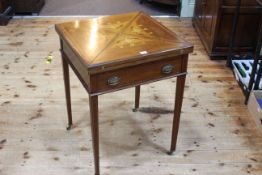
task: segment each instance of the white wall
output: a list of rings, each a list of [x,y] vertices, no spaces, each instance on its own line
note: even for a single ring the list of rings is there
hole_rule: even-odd
[[[181,17],[192,17],[194,12],[195,0],[182,0],[182,6],[181,13]]]

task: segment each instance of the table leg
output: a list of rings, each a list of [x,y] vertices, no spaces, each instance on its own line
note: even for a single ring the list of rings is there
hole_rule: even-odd
[[[139,107],[140,97],[140,86],[141,85],[135,87],[135,109],[134,107],[133,112],[136,112],[137,111]]]
[[[63,53],[62,56],[62,62],[63,68],[64,80],[65,92],[67,108],[68,120],[68,125],[67,130],[70,130],[72,126],[72,116],[71,103],[70,86],[69,70],[69,66],[66,60],[65,59]]]
[[[91,124],[92,137],[93,149],[94,158],[95,170],[95,175],[99,175],[100,174],[99,169],[99,130],[98,121],[99,123],[98,116],[98,96],[90,96],[89,99],[90,110]]]
[[[184,89],[185,83],[186,75],[182,75],[184,76],[179,76],[177,79],[176,91],[175,104],[174,114],[173,123],[172,135],[171,144],[171,148],[169,154],[171,154],[175,151],[176,147],[178,131],[179,129],[180,115],[182,106],[183,98]]]

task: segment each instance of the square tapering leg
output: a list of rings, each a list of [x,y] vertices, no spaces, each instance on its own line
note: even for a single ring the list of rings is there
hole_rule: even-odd
[[[180,116],[182,106],[184,90],[185,83],[186,77],[185,75],[181,76],[178,76],[177,79],[176,89],[175,106],[174,112],[173,125],[172,133],[171,144],[171,148],[169,154],[172,154],[174,150],[175,152],[177,142],[178,130],[179,130]]]
[[[140,86],[141,85],[135,87],[135,106],[133,110],[135,112],[138,110],[140,101]]]
[[[68,125],[67,130],[70,130],[72,126],[73,122],[72,121],[72,117],[71,102],[70,85],[69,68],[69,66],[67,62],[63,53],[62,54],[62,60],[63,70],[64,80],[65,92],[67,108],[68,121]]]
[[[90,113],[91,121],[92,140],[93,146],[94,159],[95,167],[95,175],[99,175],[100,174],[99,165],[99,127],[98,122],[99,124],[98,113],[98,96],[89,96]]]

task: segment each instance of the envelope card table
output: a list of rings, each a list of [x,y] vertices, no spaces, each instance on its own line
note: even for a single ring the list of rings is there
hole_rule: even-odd
[[[187,70],[188,54],[193,51],[193,46],[181,39],[174,33],[154,19],[142,12],[135,12],[131,13],[102,17],[94,19],[82,20],[78,20],[55,25],[55,28],[60,37],[62,60],[67,107],[68,121],[68,130],[72,125],[72,119],[70,93],[69,64],[89,94],[89,100],[94,157],[95,171],[95,175],[99,175],[99,132],[98,101],[98,95],[112,92],[131,87],[135,87],[135,111],[139,108],[140,86],[141,85],[173,77],[177,77],[176,94],[170,154],[175,150],[182,104],[185,81]]]

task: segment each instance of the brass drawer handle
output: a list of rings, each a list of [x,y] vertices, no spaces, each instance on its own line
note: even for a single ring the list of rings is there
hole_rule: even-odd
[[[162,67],[162,73],[167,74],[169,74],[173,72],[174,66],[170,64],[168,64]]]
[[[111,86],[115,86],[119,84],[120,80],[121,79],[117,76],[113,76],[109,78],[107,82],[109,86],[110,85]]]

